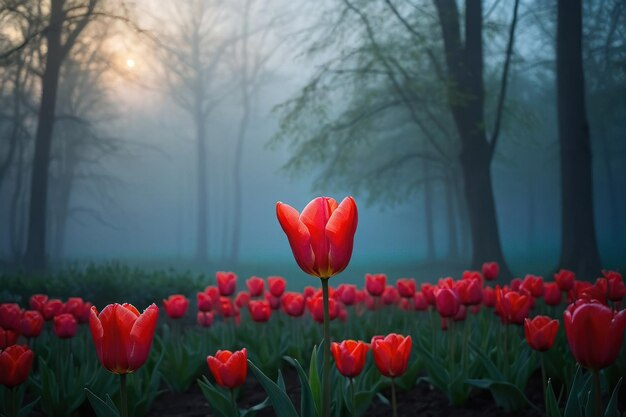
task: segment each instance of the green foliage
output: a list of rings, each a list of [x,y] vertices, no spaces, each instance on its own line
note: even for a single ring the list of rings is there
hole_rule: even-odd
[[[128,302],[134,305],[140,310],[153,303],[159,303],[164,298],[174,293],[191,294],[208,285],[210,280],[202,275],[194,275],[188,272],[182,273],[173,270],[149,271],[138,268],[134,268],[118,263],[109,263],[64,269],[63,271],[47,275],[30,274],[23,272],[12,274],[0,274],[4,294],[3,298],[19,301],[22,304],[26,304],[31,295],[37,293],[43,293],[53,297],[64,299],[69,296],[79,296],[92,303],[101,310],[106,304]]]

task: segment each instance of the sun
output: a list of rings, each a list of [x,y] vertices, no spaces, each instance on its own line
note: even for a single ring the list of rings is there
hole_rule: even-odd
[[[127,68],[132,69],[136,66],[136,63],[134,59],[133,58],[129,58],[126,60],[126,64]]]

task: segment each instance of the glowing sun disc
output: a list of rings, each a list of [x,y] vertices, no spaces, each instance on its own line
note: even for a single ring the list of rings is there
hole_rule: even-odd
[[[126,66],[130,69],[134,68],[136,65],[136,63],[134,59],[130,58],[129,57],[126,61]]]

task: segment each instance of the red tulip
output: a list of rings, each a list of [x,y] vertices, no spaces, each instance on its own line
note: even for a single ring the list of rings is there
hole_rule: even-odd
[[[626,310],[617,312],[602,304],[594,301],[588,302],[579,300],[569,306],[564,313],[564,322],[567,339],[570,349],[576,361],[586,368],[594,370],[604,369],[614,363],[620,352],[626,326]]]
[[[566,292],[570,290],[574,287],[575,278],[575,274],[571,271],[562,269],[560,271],[554,274],[555,281],[561,290],[562,291]]]
[[[381,296],[384,292],[386,285],[387,278],[385,274],[365,274],[365,287],[368,293],[373,296]]]
[[[63,339],[75,337],[77,330],[77,322],[75,318],[72,314],[67,313],[63,313],[54,317],[54,325],[53,330],[56,336]]]
[[[411,352],[412,343],[411,336],[406,337],[392,333],[385,337],[381,336],[375,336],[372,340],[371,345],[374,357],[375,364],[380,373],[385,376],[393,378],[402,375],[406,370],[408,364],[408,360]]]
[[[266,322],[270,320],[272,310],[270,305],[268,301],[255,300],[251,300],[248,304],[248,308],[251,318],[256,322]]]
[[[187,310],[189,304],[189,300],[183,295],[178,294],[174,295],[171,295],[166,299],[163,300],[163,304],[167,315],[173,319],[178,319],[182,318],[185,314]]]
[[[401,278],[396,281],[396,287],[400,296],[407,298],[412,298],[416,291],[416,281],[412,278]]]
[[[427,300],[429,304],[434,306],[436,303],[434,292],[435,288],[437,287],[429,283],[422,283],[421,286],[421,290]]]
[[[482,274],[486,280],[491,281],[491,280],[495,280],[498,278],[499,272],[499,264],[496,262],[485,262],[482,266]]]
[[[234,302],[237,308],[243,308],[247,306],[250,301],[251,297],[249,293],[242,291],[237,294],[237,295]]]
[[[543,296],[544,290],[544,285],[543,278],[539,276],[528,274],[530,275],[526,275],[521,284],[520,288],[527,290],[534,298],[538,298]]]
[[[438,281],[437,288],[444,288],[453,289],[455,285],[455,280],[451,277],[447,277],[445,278],[440,278]]]
[[[247,350],[244,348],[241,350],[233,352],[226,350],[218,350],[214,356],[207,356],[207,362],[208,366],[217,383],[221,386],[230,389],[236,388],[244,383],[247,375]]]
[[[526,340],[529,346],[533,349],[539,351],[547,351],[553,346],[557,332],[558,332],[559,324],[558,320],[552,319],[547,316],[535,316],[532,320],[527,318],[524,321],[524,328]]]
[[[80,323],[87,323],[89,320],[92,303],[86,302],[80,297],[72,297],[67,300],[64,306],[64,312],[72,314],[76,320]]]
[[[517,291],[520,289],[522,282],[523,281],[519,278],[515,278],[510,281],[510,289],[513,291]]]
[[[17,386],[25,382],[28,378],[32,366],[34,355],[32,351],[26,346],[16,345],[12,345],[1,351],[0,352],[0,384],[10,388]]]
[[[198,311],[197,316],[197,322],[200,326],[205,327],[209,327],[213,324],[214,316],[212,312]]]
[[[323,298],[320,296],[310,298],[306,301],[308,310],[315,321],[319,323],[323,323],[324,319],[323,302]],[[334,298],[329,298],[329,318],[331,321],[338,317],[337,316],[338,312],[336,304],[337,304]]]
[[[42,311],[43,316],[46,321],[49,321],[53,319],[53,317],[62,313],[64,308],[64,305],[61,300],[57,299],[49,299],[44,305]]]
[[[29,305],[32,310],[36,310],[40,312],[42,312],[45,304],[48,300],[48,296],[43,294],[35,294],[30,297],[29,301]]]
[[[523,294],[513,291],[505,292],[497,286],[496,291],[496,313],[500,315],[501,321],[505,324],[509,324],[509,323],[521,325],[524,323],[524,319],[528,317],[532,304],[532,296]]]
[[[331,343],[331,352],[335,362],[338,371],[345,377],[353,378],[359,375],[362,371],[365,364],[367,352],[369,350],[369,346],[366,342],[351,340],[345,340],[340,343],[335,342]]]
[[[220,293],[219,289],[215,286],[209,286],[206,287],[204,291],[207,296],[209,296],[211,300],[213,305],[217,304],[219,301],[220,297]]]
[[[483,277],[480,271],[469,271],[467,270],[463,272],[461,280],[469,280],[471,281],[476,280],[479,282],[479,286],[482,287],[483,285]]]
[[[428,309],[429,305],[429,304],[422,292],[416,292],[414,295],[413,299],[414,309],[418,311],[423,311]]]
[[[35,310],[29,310],[24,312],[21,319],[20,326],[20,330],[23,336],[27,338],[31,338],[38,337],[41,333],[43,329],[44,324],[44,320],[42,315],[39,311]]]
[[[625,295],[626,297],[626,285],[623,280],[622,276],[619,272],[613,271],[609,271],[603,270],[602,272],[604,277],[607,281],[608,285],[608,293],[607,295],[608,299],[614,302],[620,302]]]
[[[293,317],[299,317],[303,314],[305,306],[305,300],[303,295],[298,293],[292,292],[286,292],[281,299],[282,307],[286,314]]]
[[[249,293],[251,297],[258,297],[264,294],[264,281],[261,277],[252,276],[246,281],[246,285]]]
[[[198,292],[196,296],[198,310],[199,310],[203,312],[207,312],[211,310],[213,305],[213,301],[212,297],[205,292]]]
[[[239,314],[238,309],[234,306],[229,297],[220,297],[219,299],[220,311],[221,314],[224,318],[235,317]]]
[[[338,298],[344,305],[349,306],[355,304],[357,301],[357,289],[356,285],[350,284],[341,284],[337,290]]]
[[[546,304],[552,306],[556,306],[560,304],[562,300],[562,293],[557,283],[544,283],[544,300]]]
[[[483,287],[482,292],[482,302],[485,307],[494,307],[496,303],[496,297],[494,289],[490,287]]]
[[[20,334],[16,331],[0,327],[0,350],[5,348],[16,344]]]
[[[0,327],[11,330],[19,331],[22,311],[18,304],[14,303],[7,303],[3,304],[0,304]]]
[[[594,285],[587,281],[574,281],[572,289],[567,293],[567,303],[570,304],[579,299],[585,297],[590,298],[587,296],[585,296],[585,292],[586,292]]]
[[[460,303],[457,313],[452,317],[454,321],[463,321],[466,319],[467,315],[467,308],[465,305],[461,304]]]
[[[285,291],[286,287],[286,282],[285,278],[278,276],[272,276],[268,278],[268,285],[270,293],[275,297],[281,297]]]
[[[266,292],[264,297],[267,302],[269,303],[270,307],[272,310],[276,310],[280,309],[281,303],[281,298],[275,296],[268,292]]]
[[[481,281],[477,279],[463,279],[455,283],[455,289],[460,301],[462,305],[476,305],[481,303],[483,295]]]
[[[399,296],[398,292],[394,286],[386,286],[382,296],[382,298],[384,305],[391,305],[396,304],[399,300],[400,296]]]
[[[232,272],[226,272],[220,271],[216,273],[216,278],[219,291],[221,296],[230,296],[235,293],[236,289],[237,275]]]
[[[136,308],[130,304],[116,304],[108,304],[99,314],[96,308],[92,306],[90,320],[90,327],[99,360],[103,367],[113,373],[120,374],[126,374],[134,371],[141,367],[147,359],[152,343],[157,322],[159,309],[154,303],[140,314]]]
[[[454,317],[458,313],[460,306],[460,302],[455,290],[448,288],[439,288],[435,290],[436,306],[437,310],[441,316],[445,318]]]
[[[344,270],[349,263],[352,253],[354,236],[358,221],[357,207],[353,197],[347,197],[338,205],[334,199],[327,197],[318,197],[309,203],[300,215],[297,210],[286,204],[278,202],[276,206],[278,220],[287,236],[296,261],[302,270],[308,274],[322,278],[329,278]]]

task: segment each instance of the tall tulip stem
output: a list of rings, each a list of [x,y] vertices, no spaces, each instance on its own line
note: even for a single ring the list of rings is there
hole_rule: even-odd
[[[596,369],[592,371],[593,375],[594,390],[595,400],[595,413],[596,417],[602,417],[602,411],[603,409],[601,392],[600,371]]]
[[[350,386],[351,397],[352,415],[355,416],[357,415],[356,409],[356,405],[354,387],[354,378],[350,377],[352,378],[349,378]]]
[[[238,407],[234,389],[230,389],[230,394],[231,400],[233,407],[236,416],[240,416],[240,412]]]
[[[323,294],[324,325],[324,342],[323,365],[323,417],[330,417],[330,347],[330,330],[329,297],[328,279],[321,278]]]
[[[544,404],[546,412],[547,414],[548,410],[547,388],[547,383],[545,365],[545,358],[544,352],[540,352],[539,351],[541,364],[542,382],[544,400]]]
[[[127,391],[126,378],[126,374],[120,374],[120,387],[121,413],[121,417],[128,417],[128,408]]]
[[[17,393],[18,387],[13,387],[9,389],[9,403],[7,406],[8,417],[17,417],[18,411],[18,404],[17,397],[18,397]]]
[[[391,384],[392,404],[392,409],[393,417],[397,417],[397,406],[396,395],[395,382],[395,378],[391,378]]]

